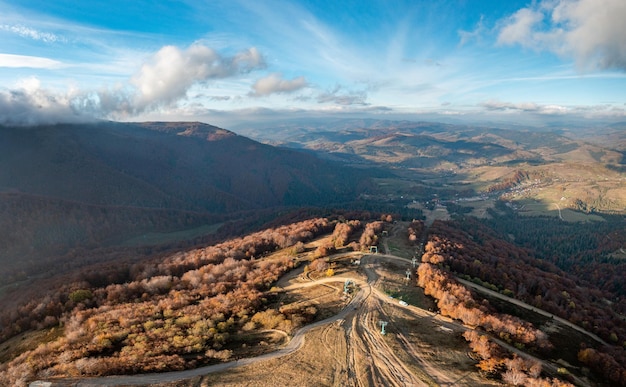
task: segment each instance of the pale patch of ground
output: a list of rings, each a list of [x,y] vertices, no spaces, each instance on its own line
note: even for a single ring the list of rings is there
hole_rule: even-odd
[[[465,206],[474,208],[469,215],[474,216],[478,218],[489,218],[490,216],[487,210],[495,207],[495,201],[492,199],[483,200],[470,202],[461,202],[457,204]]]
[[[437,206],[434,210],[430,210],[424,209],[423,211],[424,215],[426,218],[426,224],[431,225],[434,221],[435,220],[450,220],[450,216],[446,208],[445,207]]]
[[[626,248],[621,248],[611,254],[612,257],[616,259],[622,259],[626,260]]]
[[[414,202],[407,205],[407,208],[421,209],[426,219],[425,222],[427,225],[431,225],[435,220],[449,220],[450,216],[445,206],[438,205],[432,210],[430,210],[420,203]]]
[[[506,166],[483,166],[472,169],[472,178],[468,183],[485,182],[491,182],[496,181],[505,177],[509,175],[517,169],[520,168],[514,168]]]
[[[233,369],[226,372],[203,377],[199,382],[199,386],[280,386],[348,386],[353,385],[349,377],[347,367],[347,343],[344,329],[340,325],[340,321],[317,328],[308,333],[304,345],[299,351],[287,356]]]
[[[12,338],[2,343],[0,347],[0,364],[7,362],[16,356],[16,354],[22,353],[34,349],[41,344],[55,340],[63,334],[63,328],[54,327],[54,328],[36,331],[28,331]]]
[[[594,214],[588,214],[572,210],[565,207],[557,202],[550,202],[530,200],[517,201],[518,208],[518,213],[523,216],[549,216],[559,218],[564,221],[573,222],[598,221],[605,221],[601,216]]]

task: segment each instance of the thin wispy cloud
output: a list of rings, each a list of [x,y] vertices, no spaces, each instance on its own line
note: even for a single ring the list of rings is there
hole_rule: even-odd
[[[233,97],[229,96],[209,96],[208,98],[213,101],[227,101],[231,99]]]
[[[0,54],[0,67],[13,68],[28,68],[51,69],[59,68],[63,66],[62,62],[48,58],[32,56],[8,54]]]
[[[463,46],[471,42],[476,41],[482,41],[483,36],[488,32],[488,30],[484,22],[484,16],[481,16],[480,19],[476,25],[471,31],[461,30],[458,31],[459,37],[460,37],[459,46]]]
[[[540,105],[536,103],[531,102],[519,103],[512,103],[493,100],[491,101],[487,101],[481,104],[485,108],[488,110],[495,110],[504,111],[511,110],[515,111],[532,112],[536,113],[545,114],[566,113],[568,109],[566,107],[554,105]]]
[[[327,103],[331,103],[344,106],[353,105],[368,105],[367,101],[367,93],[364,91],[351,91],[345,90],[340,86],[336,86],[335,88],[329,91],[323,92],[319,94],[316,98],[317,102],[321,104]]]
[[[610,117],[621,118],[626,117],[626,109],[616,107],[611,104],[607,104],[587,106],[567,106],[552,104],[540,104],[532,102],[526,102],[516,103],[494,100],[490,100],[479,104],[488,111],[496,111],[508,113],[530,113],[538,115],[551,116],[564,116],[568,115],[588,118],[599,117],[605,118]]]
[[[41,31],[19,24],[12,25],[6,24],[0,24],[0,30],[10,32],[14,34],[18,35],[22,37],[44,42],[45,43],[55,43],[60,42],[65,43],[68,41],[65,37],[49,32],[45,32]]]

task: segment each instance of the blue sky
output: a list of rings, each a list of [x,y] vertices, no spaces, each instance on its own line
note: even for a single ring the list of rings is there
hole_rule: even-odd
[[[227,127],[244,122],[313,117],[366,117],[388,119],[495,121],[541,125],[547,122],[588,119],[601,122],[626,121],[626,7],[626,0],[555,0],[517,1],[458,0],[452,1],[150,1],[0,0],[0,123],[21,124],[99,119],[130,120],[197,120]]]

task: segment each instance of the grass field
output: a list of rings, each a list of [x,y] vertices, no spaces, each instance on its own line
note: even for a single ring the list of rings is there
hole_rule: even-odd
[[[566,208],[559,204],[533,200],[531,199],[525,199],[523,200],[516,201],[518,208],[518,213],[523,216],[548,216],[558,218],[568,222],[605,221],[601,216],[594,214],[588,214]]]
[[[53,327],[53,328],[37,331],[27,331],[2,343],[0,347],[0,364],[3,364],[14,358],[17,354],[32,350],[41,344],[50,342],[62,336],[64,329],[61,327]]]

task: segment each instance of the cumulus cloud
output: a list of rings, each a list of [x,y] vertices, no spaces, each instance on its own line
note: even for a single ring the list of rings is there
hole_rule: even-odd
[[[17,25],[0,24],[0,30],[10,32],[23,37],[47,43],[66,42],[68,41],[65,37],[52,33],[48,32],[44,32],[22,25],[17,24]]]
[[[252,87],[253,91],[251,91],[249,95],[257,97],[260,96],[264,96],[276,93],[290,93],[301,89],[307,86],[308,84],[305,78],[301,76],[290,80],[283,79],[281,74],[277,73],[273,73],[256,81]]]
[[[626,71],[626,24],[626,2],[622,0],[546,0],[539,2],[534,2],[529,6],[500,21],[497,28],[498,34],[497,43],[504,45],[518,44],[525,47],[540,50],[548,50],[563,56],[572,57],[581,68],[617,69]]]
[[[526,8],[524,8],[519,10],[511,16],[504,22],[500,30],[497,40],[499,44],[515,44],[517,43],[526,46],[531,46],[539,43],[535,40],[541,37],[545,37],[545,35],[534,34],[534,31],[539,23],[543,20],[544,16],[542,12]]]
[[[13,90],[0,90],[0,124],[11,125],[22,125],[51,124],[61,122],[84,122],[90,119],[73,110],[72,101],[75,96],[70,91],[66,94],[57,94],[45,89],[41,87],[39,80],[35,78],[29,78],[19,82]]]
[[[340,105],[369,105],[366,101],[367,97],[367,93],[364,91],[342,91],[342,86],[336,86],[333,90],[321,93],[317,97],[317,103],[332,103]]]
[[[128,118],[143,113],[156,111],[162,108],[171,108],[187,97],[187,93],[192,86],[214,80],[232,77],[265,67],[263,56],[256,48],[251,48],[231,56],[225,56],[206,46],[195,44],[186,49],[166,45],[149,58],[134,76],[127,83],[97,90],[83,90],[55,91],[44,89],[34,77],[10,90],[0,90],[0,124],[23,125],[60,122],[84,122],[99,118],[116,119]],[[54,66],[58,63],[49,63],[42,57],[40,62],[30,56],[27,62],[32,66]],[[15,58],[0,55],[0,65],[10,65],[24,57]],[[227,100],[227,97],[215,97],[216,100]]]
[[[131,80],[131,84],[137,88],[136,108],[141,111],[168,105],[182,98],[193,85],[215,79],[225,78],[265,67],[264,59],[256,48],[251,48],[232,57],[223,57],[213,49],[196,43],[184,51],[174,46],[166,46],[160,49],[141,69]]]

